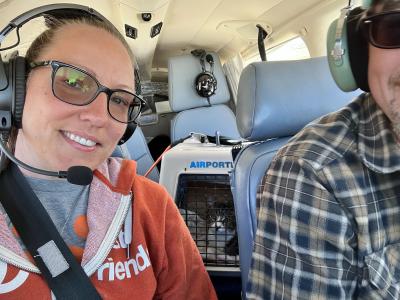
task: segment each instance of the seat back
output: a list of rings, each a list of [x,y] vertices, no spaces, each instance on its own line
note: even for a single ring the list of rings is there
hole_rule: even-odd
[[[170,58],[168,65],[169,99],[172,111],[177,112],[171,124],[171,141],[173,142],[190,134],[190,132],[198,132],[210,135],[215,135],[215,131],[219,131],[221,135],[233,138],[240,138],[233,112],[224,104],[230,100],[230,95],[226,79],[220,62],[218,56],[214,53],[209,53],[213,56],[214,62],[213,73],[217,81],[217,88],[215,94],[209,97],[210,106],[206,98],[199,96],[195,89],[195,79],[202,70],[199,58],[190,54]]]
[[[349,102],[360,92],[344,93],[338,88],[331,77],[326,57],[321,57],[298,61],[264,62],[252,63],[243,70],[238,87],[237,118],[237,125],[242,138],[255,142],[240,151],[235,160],[231,178],[231,185],[235,206],[237,225],[243,297],[245,297],[248,273],[250,267],[253,242],[257,227],[257,191],[264,175],[271,161],[278,149],[309,122],[328,113],[335,111]]]
[[[134,159],[137,163],[137,172],[139,175],[143,175],[147,172],[154,162],[149,150],[147,144],[146,140],[140,127],[137,126],[133,134],[130,138],[126,143],[122,145],[117,147],[112,154],[113,157],[122,157],[128,159]],[[147,177],[155,182],[159,182],[159,173],[157,168],[154,168]]]

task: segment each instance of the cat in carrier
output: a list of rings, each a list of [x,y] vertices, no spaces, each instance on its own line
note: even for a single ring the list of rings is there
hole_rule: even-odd
[[[196,197],[188,197],[185,202],[180,205],[180,211],[198,247],[199,251],[206,263],[211,262],[222,265],[234,265],[238,264],[239,255],[238,244],[238,239],[237,235],[235,213],[233,205],[233,201],[229,197],[223,196],[205,192],[200,196],[198,193]]]
[[[228,256],[235,256],[239,254],[238,249],[238,240],[236,228],[236,222],[233,204],[232,201],[214,201],[209,205],[207,238],[208,252],[213,252],[217,255],[216,259],[233,259]]]

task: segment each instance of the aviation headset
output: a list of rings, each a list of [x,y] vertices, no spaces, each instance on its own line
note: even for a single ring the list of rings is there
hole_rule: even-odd
[[[14,56],[10,58],[8,62],[3,62],[0,55],[0,132],[10,133],[12,126],[18,129],[22,128],[22,119],[26,90],[26,62],[24,57],[20,56]],[[19,34],[19,28],[32,19],[46,15],[50,15],[59,18],[75,18],[79,16],[90,16],[106,23],[115,29],[114,25],[99,13],[93,9],[85,6],[74,4],[51,4],[32,9],[13,19],[0,33],[0,45],[11,31],[15,29],[18,41],[13,45],[6,48],[1,48],[0,51],[10,49],[16,47],[19,43],[20,39]],[[133,122],[127,124],[127,128],[118,145],[120,145],[127,141],[134,132],[137,124]],[[137,70],[135,70],[136,91],[140,91],[140,83]]]
[[[333,77],[339,88],[346,92],[355,90],[359,88],[367,92],[369,91],[368,78],[368,47],[369,43],[363,34],[360,25],[360,21],[371,4],[371,0],[364,0],[362,7],[352,8],[350,0],[348,6],[342,9],[340,17],[331,24],[328,31],[327,40],[327,53],[330,70]]]
[[[197,75],[194,82],[195,89],[198,95],[202,97],[207,98],[209,103],[209,97],[215,94],[217,87],[217,81],[214,75],[214,59],[212,54],[207,54],[205,50],[202,49],[192,50],[191,52],[194,56],[199,57],[202,72]],[[210,67],[209,72],[206,68],[206,60]]]

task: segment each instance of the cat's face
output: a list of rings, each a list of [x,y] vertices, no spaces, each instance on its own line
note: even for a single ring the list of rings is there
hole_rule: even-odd
[[[210,227],[212,223],[214,227],[223,227],[234,230],[236,227],[235,213],[234,212],[233,204],[226,201],[214,201],[208,204],[208,211],[207,222]]]

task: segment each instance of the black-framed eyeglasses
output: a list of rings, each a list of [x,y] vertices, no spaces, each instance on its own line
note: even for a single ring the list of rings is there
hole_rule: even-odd
[[[140,96],[122,89],[111,89],[99,83],[99,81],[86,71],[69,64],[53,60],[33,62],[29,64],[31,69],[44,66],[51,66],[52,70],[52,91],[55,97],[66,103],[77,106],[84,106],[89,104],[94,101],[99,94],[103,91],[107,96],[107,107],[109,115],[115,120],[122,123],[127,123],[134,122],[140,114],[146,103]]]
[[[400,10],[390,11],[377,13],[370,16],[365,17],[362,21],[361,25],[367,38],[372,45],[378,48],[391,49],[400,48]]]

